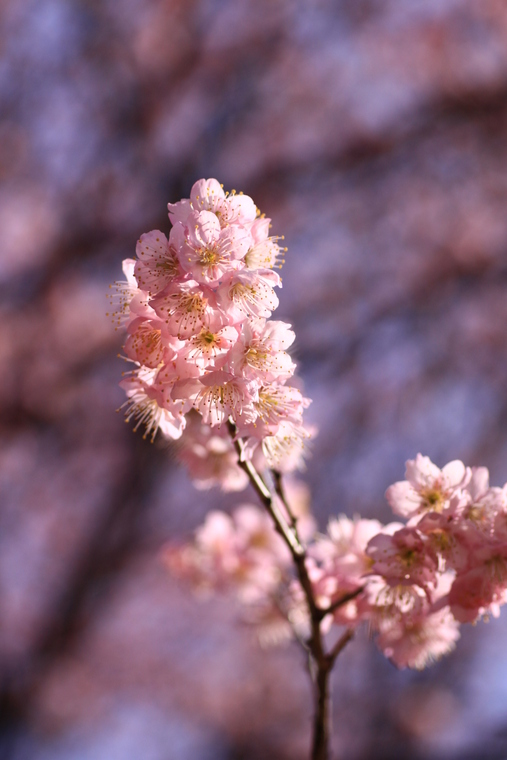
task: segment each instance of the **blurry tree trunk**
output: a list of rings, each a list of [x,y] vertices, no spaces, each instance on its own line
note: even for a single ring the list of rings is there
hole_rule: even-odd
[[[328,750],[330,730],[330,696],[329,687],[330,667],[325,667],[318,670],[315,682],[315,694],[314,713],[313,736],[311,760],[328,760],[329,757]]]

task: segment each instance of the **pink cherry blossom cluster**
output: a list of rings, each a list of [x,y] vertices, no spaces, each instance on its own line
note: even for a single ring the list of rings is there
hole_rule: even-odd
[[[454,618],[461,622],[473,622],[480,617],[488,615],[499,616],[499,606],[507,600],[507,484],[501,488],[489,486],[489,471],[484,467],[465,467],[461,461],[453,461],[440,470],[426,457],[420,455],[407,463],[406,480],[396,483],[388,489],[386,496],[394,512],[408,520],[407,527],[393,532],[391,538],[371,549],[371,555],[376,564],[387,560],[398,542],[401,549],[392,556],[403,556],[402,544],[413,543],[410,565],[406,572],[410,579],[417,577],[419,586],[425,590],[434,586],[442,570],[452,573],[450,589],[445,597]]]
[[[295,365],[287,351],[296,337],[288,324],[270,319],[279,302],[274,289],[282,284],[277,270],[284,261],[278,238],[269,235],[270,220],[260,214],[250,196],[225,192],[215,179],[196,181],[188,198],[168,206],[172,227],[168,238],[158,229],[140,236],[135,258],[122,262],[127,282],[117,283],[115,322],[126,329],[125,358],[135,366],[123,379],[126,418],[146,427],[145,435],[181,439],[180,455],[199,489],[218,484],[225,490],[240,490],[252,483],[268,511],[244,504],[230,516],[220,512],[210,513],[191,544],[166,549],[166,559],[173,572],[189,579],[197,590],[232,590],[265,640],[279,640],[290,635],[311,643],[312,654],[324,669],[320,639],[338,625],[350,631],[367,621],[383,653],[399,666],[421,668],[451,649],[459,636],[459,624],[497,613],[507,597],[507,488],[490,488],[488,470],[453,461],[441,470],[422,454],[407,463],[406,479],[391,486],[385,494],[394,512],[406,521],[383,525],[375,520],[341,517],[331,520],[326,535],[317,534],[301,491],[292,490],[288,504],[279,476],[301,467],[303,446],[311,431],[303,423],[303,411],[310,404],[293,382]]]
[[[199,595],[206,596],[218,592],[228,592],[243,605],[243,617],[254,626],[261,643],[276,644],[292,638],[294,627],[306,631],[307,624],[305,606],[298,584],[293,581],[292,557],[284,541],[275,530],[268,514],[253,504],[242,504],[230,515],[218,510],[211,511],[197,530],[193,541],[179,546],[169,545],[164,552],[164,560],[173,575],[187,580]],[[309,495],[304,483],[289,479],[286,484],[292,507],[297,517],[300,536],[309,541],[315,533],[316,525],[309,511]]]
[[[172,227],[168,238],[158,229],[142,235],[136,246],[136,258],[123,261],[126,283],[116,283],[119,305],[113,320],[126,328],[125,354],[136,367],[125,376],[121,384],[128,396],[124,405],[127,421],[134,419],[138,428],[143,423],[152,441],[158,431],[168,438],[179,439],[196,411],[199,424],[190,424],[182,442],[182,457],[202,488],[219,482],[226,490],[245,488],[247,480],[237,463],[237,457],[225,423],[230,421],[243,441],[243,459],[256,458],[282,472],[301,467],[304,442],[311,432],[303,424],[303,411],[310,402],[290,383],[296,367],[287,351],[296,337],[287,323],[268,319],[279,304],[275,290],[282,282],[276,270],[282,265],[284,251],[279,244],[280,238],[269,235],[270,220],[260,214],[250,196],[225,192],[215,178],[194,183],[189,198],[168,206]]]
[[[363,622],[375,634],[379,649],[399,667],[423,668],[455,647],[461,624],[497,614],[507,598],[507,488],[490,487],[487,468],[469,468],[457,460],[440,469],[420,453],[406,464],[406,479],[387,488],[386,497],[395,514],[405,520],[384,525],[376,520],[341,516],[330,521],[325,535],[317,533],[304,487],[282,476],[302,467],[304,443],[313,431],[303,424],[303,411],[309,404],[294,380],[295,364],[287,351],[296,337],[288,324],[270,319],[279,302],[274,288],[282,286],[278,272],[285,255],[278,238],[269,235],[270,220],[261,215],[250,197],[224,191],[216,179],[200,180],[193,185],[189,198],[168,206],[172,227],[168,238],[158,229],[142,235],[136,246],[136,258],[123,261],[126,282],[116,283],[114,323],[126,329],[125,359],[135,366],[120,382],[128,397],[123,406],[127,422],[133,419],[153,441],[157,433],[179,442],[179,455],[199,489],[219,485],[224,491],[238,491],[250,484],[265,509],[244,503],[231,514],[213,510],[188,544],[167,547],[163,556],[170,570],[201,593],[230,592],[242,606],[245,619],[254,626],[262,643],[276,643],[295,637],[309,654],[315,704],[312,759],[328,758],[329,720],[329,675],[339,653]]]
[[[399,667],[423,668],[456,646],[460,623],[473,622],[482,616],[499,615],[499,607],[507,600],[507,485],[502,488],[490,487],[487,468],[469,468],[457,460],[440,469],[421,454],[406,463],[406,479],[389,487],[385,494],[394,512],[407,520],[383,525],[376,520],[340,517],[330,521],[326,535],[315,534],[312,521],[295,501],[295,512],[300,515],[306,545],[306,567],[317,606],[323,611],[321,627],[324,633],[339,625],[352,630],[365,621],[376,635],[379,648]],[[261,636],[277,640],[291,634],[303,639],[309,632],[308,611],[301,588],[292,571],[290,553],[281,538],[272,530],[267,516],[254,506],[242,507],[230,517],[214,511],[197,532],[195,541],[183,547],[168,547],[165,556],[173,572],[192,581],[199,588],[231,590],[249,611],[249,619],[258,626]]]

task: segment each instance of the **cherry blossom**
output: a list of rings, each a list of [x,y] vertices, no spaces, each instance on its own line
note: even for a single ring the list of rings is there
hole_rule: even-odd
[[[410,517],[428,511],[442,512],[450,507],[452,497],[456,495],[459,488],[465,487],[470,480],[471,474],[470,468],[466,468],[462,462],[457,460],[449,463],[441,470],[427,457],[418,454],[415,460],[409,460],[406,465],[406,480],[398,482],[388,488],[386,497],[395,513],[406,517]]]
[[[162,363],[170,361],[177,356],[180,341],[167,334],[165,323],[157,317],[150,319],[142,317],[136,317],[129,325],[127,331],[128,336],[124,346],[126,355],[139,364],[149,368],[156,368]]]
[[[439,659],[454,649],[460,636],[458,621],[453,617],[448,608],[432,613],[422,611],[417,615],[406,618],[385,618],[377,639],[377,644],[384,654],[389,659],[400,668],[408,667],[420,670]]]
[[[259,217],[250,225],[250,232],[253,243],[245,257],[245,264],[248,269],[254,270],[263,268],[267,269],[280,268],[285,262],[284,256],[288,248],[281,248],[277,241],[284,239],[284,236],[269,236],[269,231],[271,220],[265,217]]]
[[[138,316],[150,316],[154,312],[148,304],[148,293],[138,287],[137,281],[134,275],[134,269],[136,263],[134,259],[125,259],[122,263],[122,270],[125,277],[125,281],[116,281],[114,285],[110,285],[110,291],[108,295],[113,311],[106,313],[106,316],[110,316],[116,329],[127,326],[130,321]]]
[[[286,384],[294,374],[295,365],[288,352],[296,336],[287,323],[268,319],[279,303],[274,289],[281,286],[281,277],[272,269],[279,266],[282,253],[276,238],[269,235],[270,220],[260,215],[250,196],[226,192],[215,179],[201,179],[192,186],[190,198],[168,205],[172,227],[168,235],[157,229],[141,235],[136,246],[137,259],[126,259],[123,264],[126,282],[117,284],[118,307],[114,316],[117,325],[126,327],[125,354],[138,368],[124,385],[130,397],[124,408],[129,419],[136,419],[136,428],[146,423],[152,436],[158,430],[168,438],[178,439],[186,424],[184,416],[191,408],[199,412],[201,424],[218,429],[230,419],[238,426],[238,435],[245,437],[244,454],[268,467],[276,461],[285,472],[302,466],[306,442],[312,430],[303,426],[303,411],[309,403],[298,390]],[[220,434],[212,444],[194,450],[194,465],[205,450],[216,463],[222,444]],[[145,370],[154,372],[150,383],[139,382]],[[208,474],[202,481],[207,483],[214,478]]]
[[[244,270],[239,272],[228,275],[217,289],[217,301],[221,308],[233,322],[241,322],[248,318],[270,317],[272,312],[278,307],[279,302],[273,288],[282,284],[278,274],[269,270],[258,270],[254,271]]]
[[[169,284],[175,277],[179,276],[181,272],[175,248],[170,245],[166,236],[158,230],[142,234],[136,246],[137,261],[135,262],[134,273],[137,282],[141,288],[150,294],[156,294]]]
[[[240,228],[228,227],[222,230],[216,215],[208,211],[203,211],[196,214],[191,214],[187,221],[185,240],[178,253],[180,262],[183,269],[191,274],[196,281],[211,284],[216,284],[228,273],[244,266],[243,259],[250,245],[251,238],[247,230]]]
[[[216,429],[202,424],[199,415],[189,418],[189,422],[181,440],[181,447],[178,452],[178,457],[187,468],[196,488],[201,489],[206,489],[218,484],[223,491],[240,491],[245,489],[248,483],[248,478],[246,474],[238,465],[238,457],[226,428]]]
[[[399,667],[423,668],[455,647],[461,624],[496,614],[507,600],[507,486],[491,486],[486,467],[468,467],[457,459],[440,468],[422,453],[406,463],[405,479],[387,487],[386,499],[401,521],[387,523],[342,515],[330,520],[325,534],[318,534],[305,497],[301,498],[284,476],[304,467],[309,441],[317,431],[304,420],[309,403],[293,377],[296,366],[289,352],[296,337],[289,324],[270,318],[278,305],[276,290],[282,283],[277,270],[283,262],[282,236],[270,236],[270,219],[260,214],[250,196],[225,191],[216,179],[200,179],[192,186],[189,197],[168,206],[172,227],[168,234],[156,229],[141,235],[136,246],[136,258],[123,261],[125,280],[111,288],[114,326],[125,329],[125,356],[132,368],[120,383],[126,394],[124,416],[152,440],[159,434],[179,442],[177,453],[198,489],[218,486],[224,491],[239,491],[252,483],[268,511],[244,503],[231,513],[212,511],[187,544],[167,547],[164,557],[169,568],[199,591],[231,593],[244,610],[243,618],[256,629],[262,642],[278,643],[294,636],[308,648],[318,669],[327,635],[345,626],[347,636],[365,622],[382,652]]]
[[[185,414],[189,409],[188,401],[171,399],[164,391],[163,385],[157,383],[157,374],[153,371],[142,369],[127,376],[120,384],[126,390],[127,400],[122,406],[125,410],[126,423],[133,419],[136,423],[134,431],[142,425],[146,428],[143,437],[150,437],[152,442],[159,430],[163,435],[176,439],[180,437],[186,424]]]
[[[279,321],[267,320],[261,318],[245,322],[239,338],[230,354],[229,365],[234,372],[264,382],[274,382],[287,379],[293,375],[295,368],[295,364],[286,349],[290,347],[295,339],[295,335],[288,324]]]
[[[223,227],[233,224],[245,225],[255,221],[257,213],[257,209],[251,198],[241,193],[237,194],[234,190],[229,193],[225,193],[222,186],[214,179],[196,181],[191,190],[190,197],[192,208],[196,210],[209,210],[215,214]]]
[[[216,369],[221,368],[227,361],[230,350],[238,340],[238,331],[236,327],[226,325],[214,332],[204,326],[200,332],[193,335],[186,341],[181,350],[180,356],[184,357],[186,361],[193,363],[203,368]]]
[[[438,566],[438,560],[437,555],[433,548],[417,530],[413,528],[403,527],[391,535],[382,532],[373,537],[369,542],[366,553],[372,560],[371,572],[378,575],[382,575],[390,585],[407,585],[416,584],[424,588],[435,583]]]
[[[283,473],[305,469],[305,458],[308,454],[308,442],[316,433],[315,427],[306,427],[302,425],[295,425],[288,421],[280,421],[276,434],[266,436],[261,443],[263,453],[269,466]],[[260,441],[252,436],[246,443],[257,445]]]
[[[193,280],[188,280],[184,282],[173,282],[151,300],[150,304],[158,316],[166,322],[168,332],[173,335],[183,340],[199,332],[205,328],[214,331],[225,324],[226,320],[216,308],[215,297],[213,291]]]
[[[194,544],[181,547],[167,547],[165,558],[171,568],[179,575],[187,578],[197,587],[230,589],[243,604],[265,603],[275,593],[290,563],[290,556],[282,540],[273,530],[268,516],[257,507],[247,504],[237,508],[231,516],[219,511],[209,512],[204,523],[196,532]]]
[[[255,384],[226,372],[217,371],[208,373],[200,379],[193,401],[194,408],[201,414],[203,422],[212,426],[221,425],[231,416],[238,421],[242,419],[247,423],[255,420],[256,414],[253,403],[258,396],[258,390]],[[194,395],[191,390],[190,395]]]

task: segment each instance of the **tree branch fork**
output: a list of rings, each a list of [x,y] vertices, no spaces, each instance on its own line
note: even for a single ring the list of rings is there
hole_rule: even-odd
[[[283,491],[281,475],[278,471],[271,471],[274,485],[274,493],[250,461],[244,458],[244,443],[238,435],[234,421],[230,418],[227,423],[228,429],[238,456],[238,464],[247,475],[260,500],[273,521],[275,529],[282,538],[290,551],[305,598],[309,615],[311,630],[309,638],[304,644],[309,653],[312,667],[310,668],[315,692],[315,706],[311,760],[329,760],[330,703],[329,678],[337,657],[355,634],[352,628],[347,629],[330,650],[326,652],[321,625],[322,620],[341,606],[354,599],[363,591],[362,587],[344,595],[325,608],[320,607],[316,601],[313,588],[306,565],[306,549],[300,538],[297,527],[297,519],[290,506]],[[277,502],[278,497],[287,512],[288,520],[282,512]]]

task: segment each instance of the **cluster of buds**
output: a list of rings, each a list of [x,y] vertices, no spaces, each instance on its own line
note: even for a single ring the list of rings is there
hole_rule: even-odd
[[[507,485],[502,488],[490,487],[487,468],[468,468],[458,461],[451,462],[441,470],[426,457],[419,455],[406,464],[406,479],[389,487],[386,496],[394,512],[407,520],[383,525],[376,520],[341,517],[330,521],[326,535],[317,534],[307,543],[306,566],[318,607],[327,612],[320,623],[325,634],[335,625],[353,629],[365,621],[377,636],[377,645],[399,667],[422,668],[454,648],[461,624],[499,613],[499,608],[507,599]],[[285,619],[285,630],[301,638],[309,632],[309,621],[301,587],[291,572],[290,557],[281,539],[273,534],[272,540],[262,542],[262,562],[251,547],[257,540],[245,541],[244,521],[240,529],[237,516],[229,517],[215,513],[198,532],[196,541],[185,547],[170,547],[166,554],[173,572],[189,579],[197,586],[232,590],[243,604],[263,611],[261,616],[249,616],[262,627],[269,621]],[[227,532],[222,531],[220,541],[213,540],[220,520],[228,524]],[[250,570],[238,574],[237,569],[246,561]],[[253,583],[258,593],[251,593]]]
[[[244,442],[243,458],[255,458],[282,472],[301,467],[304,441],[310,434],[303,424],[303,411],[309,402],[291,382],[296,367],[287,351],[295,337],[288,323],[269,319],[279,302],[274,288],[281,286],[280,269],[284,253],[278,238],[269,235],[270,220],[260,214],[250,196],[226,192],[215,179],[201,180],[194,184],[189,198],[168,206],[172,227],[168,238],[158,229],[142,235],[136,246],[136,258],[123,261],[126,282],[117,284],[116,296],[120,303],[113,320],[126,328],[125,355],[136,367],[126,374],[121,384],[128,395],[124,407],[127,421],[133,419],[152,440],[158,432],[170,439],[182,439],[182,456],[194,477],[205,486],[219,482],[227,491],[242,488],[247,484],[237,462],[227,423]],[[198,423],[186,425],[196,411]]]

